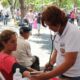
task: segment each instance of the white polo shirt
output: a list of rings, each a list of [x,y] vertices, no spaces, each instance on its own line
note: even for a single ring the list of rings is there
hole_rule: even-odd
[[[75,63],[69,70],[64,73],[65,76],[74,77],[80,76],[80,30],[78,29],[79,28],[74,25],[68,22],[61,36],[58,35],[60,34],[57,34],[54,42],[54,45],[58,53],[57,52],[56,64],[59,65],[64,61],[64,54],[67,52],[78,52],[77,58]]]

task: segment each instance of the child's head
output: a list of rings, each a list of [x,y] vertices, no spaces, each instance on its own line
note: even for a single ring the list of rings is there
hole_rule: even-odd
[[[5,30],[1,32],[0,37],[0,46],[1,50],[5,49],[7,52],[7,50],[12,51],[16,50],[17,43],[16,34],[14,31],[9,30]]]

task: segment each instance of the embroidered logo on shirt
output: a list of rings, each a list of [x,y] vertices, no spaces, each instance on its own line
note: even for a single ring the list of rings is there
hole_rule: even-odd
[[[65,44],[63,43],[61,43],[60,46],[61,55],[64,56],[65,51],[64,47],[65,49]]]
[[[60,47],[61,54],[64,55],[65,51],[65,49],[61,48]]]

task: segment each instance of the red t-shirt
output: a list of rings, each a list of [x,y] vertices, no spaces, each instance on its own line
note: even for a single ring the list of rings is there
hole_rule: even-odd
[[[13,76],[12,69],[14,63],[15,65],[16,61],[15,57],[11,56],[13,55],[9,55],[5,53],[0,53],[0,72],[2,73],[6,80],[13,80]]]

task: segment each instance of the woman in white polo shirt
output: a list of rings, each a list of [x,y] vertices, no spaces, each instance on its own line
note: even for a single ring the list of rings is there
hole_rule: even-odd
[[[45,24],[48,25],[49,29],[50,29],[55,32],[57,32],[54,42],[55,49],[54,49],[50,62],[50,64],[47,63],[46,68],[49,69],[51,65],[52,65],[56,62],[57,65],[53,70],[44,72],[40,74],[35,75],[31,77],[31,80],[47,80],[51,78],[53,78],[57,76],[61,76],[59,78],[59,80],[80,80],[80,32],[78,28],[74,25],[68,22],[68,21],[67,17],[63,11],[58,8],[54,6],[50,6],[45,10],[43,11],[42,16],[42,23],[45,27]]]

